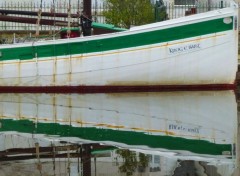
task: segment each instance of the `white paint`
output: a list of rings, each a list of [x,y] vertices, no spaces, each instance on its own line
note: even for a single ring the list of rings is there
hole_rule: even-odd
[[[1,62],[0,73],[0,82],[2,86],[70,86],[87,85],[91,86],[114,85],[186,85],[213,84],[234,84],[238,62],[238,30],[233,30],[220,33],[206,35],[180,40],[176,40],[171,42],[109,51],[105,52],[67,56],[61,56],[22,61],[16,60]],[[115,37],[131,34],[169,28],[197,22],[232,16],[237,14],[237,8],[233,7],[206,13],[194,15],[188,17],[136,27],[128,31],[111,34],[72,39],[66,40],[46,41],[24,44],[17,44],[10,47],[37,46],[48,44],[57,44],[69,42],[88,41],[99,39]],[[10,45],[2,45],[1,48],[8,48]]]

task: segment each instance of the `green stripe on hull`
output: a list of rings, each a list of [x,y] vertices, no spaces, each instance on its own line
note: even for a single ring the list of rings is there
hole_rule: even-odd
[[[208,142],[209,141],[188,139],[177,137],[165,136],[155,135],[151,135],[141,132],[124,131],[107,129],[95,128],[79,127],[75,127],[68,125],[62,125],[54,123],[37,123],[37,125],[31,121],[27,120],[20,120],[2,119],[0,121],[1,125],[0,132],[15,131],[25,133],[38,134],[57,135],[61,137],[77,137],[83,139],[95,141],[109,141],[127,144],[128,145],[138,145],[147,146],[153,148],[162,148],[170,150],[182,150],[200,154],[221,155],[223,151],[231,151],[231,144],[216,144]]]
[[[69,43],[67,42],[63,44],[50,44],[42,46],[39,46],[15,48],[0,49],[2,56],[0,60],[11,60],[18,59],[22,60],[31,59],[37,54],[38,58],[45,57],[58,56],[62,56],[72,54],[79,54],[106,51],[147,45],[159,43],[166,42],[193,37],[220,32],[231,30],[233,29],[233,23],[227,24],[223,23],[223,18],[218,19],[196,23],[177,27],[149,32],[135,34],[110,38],[106,39],[93,40],[89,41],[82,41]]]

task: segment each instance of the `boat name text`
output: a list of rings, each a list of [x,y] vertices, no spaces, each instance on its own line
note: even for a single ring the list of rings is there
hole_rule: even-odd
[[[184,133],[193,133],[198,134],[200,133],[199,129],[200,131],[199,127],[195,127],[191,126],[192,127],[184,125],[173,124],[169,124],[168,127],[169,130],[172,131],[176,131],[174,132],[179,131],[180,133],[180,131]]]
[[[183,46],[177,47],[170,47],[169,50],[169,54],[178,54],[184,52],[188,52],[199,49],[201,48],[200,43],[195,43],[197,44],[191,44]]]

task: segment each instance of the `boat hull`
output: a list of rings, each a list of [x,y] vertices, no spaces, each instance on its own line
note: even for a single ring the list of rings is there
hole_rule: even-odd
[[[88,92],[111,92],[138,90],[156,90],[175,89],[179,90],[184,89],[231,89],[234,87],[237,68],[237,60],[238,36],[236,12],[236,8],[228,8],[219,13],[199,14],[194,17],[186,17],[179,20],[170,20],[166,22],[153,24],[155,26],[146,25],[145,28],[135,29],[119,33],[93,37],[80,38],[46,42],[39,42],[21,45],[13,45],[13,49],[6,46],[0,49],[2,60],[0,63],[0,90],[2,92],[27,90],[31,92],[49,90],[49,92],[55,91],[74,90],[80,92],[88,89]],[[205,26],[201,29],[194,29],[200,26]],[[173,34],[179,31],[180,35]],[[207,27],[212,23],[213,27]],[[160,35],[171,35],[166,37]],[[18,59],[13,58],[15,55]]]

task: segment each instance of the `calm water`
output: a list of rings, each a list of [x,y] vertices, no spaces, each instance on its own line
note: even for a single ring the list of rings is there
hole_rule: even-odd
[[[214,91],[192,92],[178,92],[138,93],[103,94],[0,94],[0,176],[27,176],[50,175],[63,176],[68,175],[75,176],[82,175],[103,176],[107,175],[176,176],[225,176],[238,175],[237,161],[239,157],[238,151],[239,147],[237,142],[239,137],[237,126],[238,120],[238,112],[237,97],[233,91]]]

